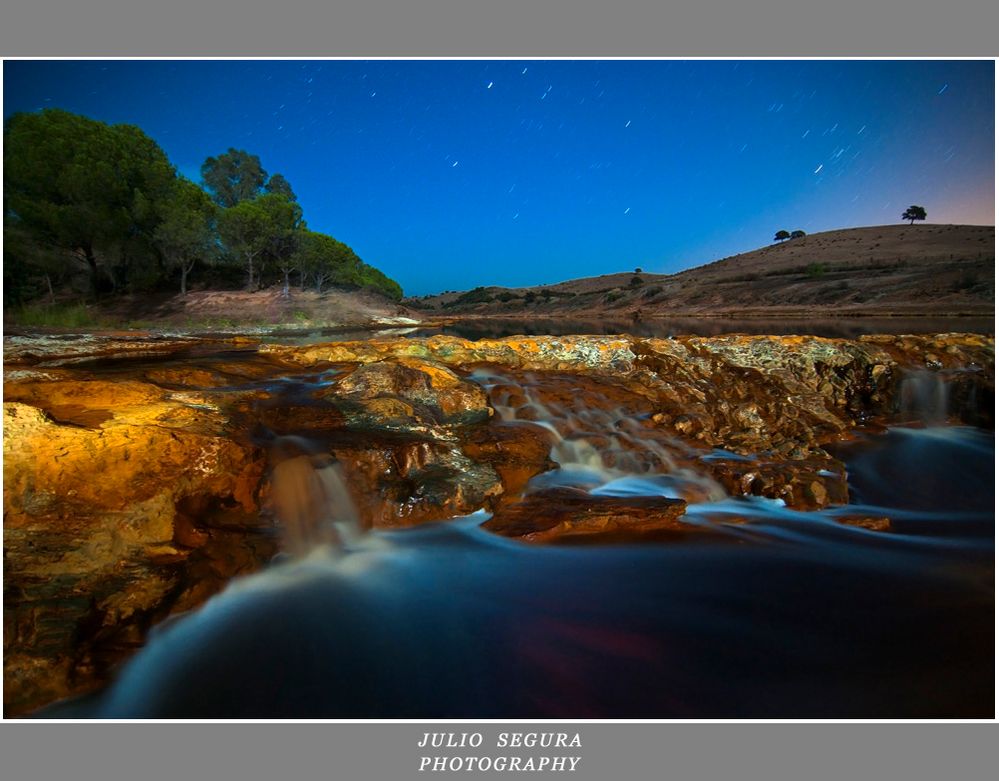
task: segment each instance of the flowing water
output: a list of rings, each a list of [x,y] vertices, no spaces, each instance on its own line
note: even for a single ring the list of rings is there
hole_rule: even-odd
[[[287,552],[258,575],[238,579],[199,610],[161,625],[106,693],[68,708],[69,715],[108,717],[414,717],[687,718],[845,717],[991,717],[993,705],[994,441],[992,432],[948,423],[949,395],[932,377],[913,374],[899,410],[911,425],[859,437],[833,453],[847,465],[852,504],[817,512],[790,511],[780,500],[729,496],[704,464],[732,453],[697,451],[665,435],[632,408],[598,408],[571,390],[542,397],[536,376],[481,369],[470,376],[487,390],[498,416],[507,423],[539,427],[548,433],[556,469],[533,478],[527,492],[567,486],[597,495],[683,497],[689,504],[683,522],[711,534],[678,541],[615,545],[535,546],[496,536],[480,528],[485,512],[410,529],[359,533],[357,512],[321,437],[278,431],[264,432],[275,464],[272,483]],[[330,378],[284,378],[278,403],[291,403]],[[856,515],[891,519],[890,533],[839,522]]]

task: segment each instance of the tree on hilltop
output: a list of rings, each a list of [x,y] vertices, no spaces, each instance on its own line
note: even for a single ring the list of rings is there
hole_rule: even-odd
[[[900,216],[904,220],[909,220],[911,225],[917,220],[921,221],[927,219],[927,213],[924,207],[916,205],[912,205]]]
[[[805,231],[801,230],[795,230],[790,233],[790,238],[793,239],[802,238],[807,235]]]
[[[782,242],[790,238],[791,238],[791,234],[785,230],[779,230],[775,235],[773,240],[776,241]]]

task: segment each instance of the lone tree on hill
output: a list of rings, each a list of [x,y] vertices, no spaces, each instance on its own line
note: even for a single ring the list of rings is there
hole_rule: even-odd
[[[900,216],[904,220],[909,220],[911,225],[917,220],[921,221],[927,219],[927,213],[924,207],[916,205],[912,205]]]
[[[791,234],[785,230],[779,230],[774,237],[774,241],[782,242],[790,238],[791,238]]]

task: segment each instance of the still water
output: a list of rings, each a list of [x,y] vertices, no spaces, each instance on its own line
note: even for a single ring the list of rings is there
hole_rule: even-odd
[[[811,335],[830,338],[854,338],[867,334],[915,334],[952,332],[994,334],[995,318],[970,317],[954,318],[895,318],[851,318],[792,320],[698,318],[633,320],[629,319],[513,318],[473,318],[438,327],[385,328],[384,336],[426,337],[441,334],[468,339],[499,338],[528,334],[560,336],[571,335],[604,335],[627,334],[642,337],[662,338],[685,335],[712,336],[734,333],[769,335]],[[306,344],[314,342],[371,338],[371,331],[341,329],[309,329],[300,331],[288,331],[268,335],[267,340],[281,343]]]

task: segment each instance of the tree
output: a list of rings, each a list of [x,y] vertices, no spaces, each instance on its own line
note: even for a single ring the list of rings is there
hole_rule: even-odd
[[[911,225],[917,220],[921,221],[927,219],[927,213],[924,207],[916,205],[912,205],[900,216],[904,220],[909,220]]]
[[[53,280],[57,280],[65,274],[67,263],[67,251],[41,242],[13,215],[6,215],[4,221],[3,261],[4,303],[21,303],[38,295],[42,281],[50,303],[55,303]]]
[[[637,274],[641,274],[642,272],[642,268],[640,267],[636,267],[634,273]]]
[[[211,261],[218,253],[216,226],[218,209],[208,194],[188,179],[177,178],[171,198],[163,202],[160,210],[161,220],[154,233],[154,239],[164,259],[167,269],[179,269],[181,276],[180,289],[181,295],[186,295],[188,275],[198,261]]]
[[[208,157],[201,167],[201,173],[205,186],[212,195],[216,203],[224,208],[231,208],[244,201],[250,200],[260,195],[268,179],[267,174],[262,167],[259,157],[242,150],[230,148],[227,152],[217,157]]]
[[[284,265],[284,261],[293,255],[296,231],[301,227],[301,207],[282,196],[274,194],[265,194],[251,200],[242,201],[234,206],[224,210],[219,217],[218,227],[220,236],[228,249],[246,264],[247,274],[247,289],[252,291],[258,287],[260,266],[267,260],[280,262],[285,273],[285,284],[287,292],[287,277],[293,265]]]
[[[14,114],[4,128],[4,181],[5,213],[11,216],[43,246],[65,250],[67,258],[74,258],[88,270],[93,293],[100,293],[102,268],[113,287],[126,280],[134,261],[152,261],[152,235],[158,221],[157,204],[169,195],[176,173],[162,149],[137,127],[126,125],[113,126],[54,108],[39,112]],[[122,273],[114,274],[115,263]]]
[[[807,235],[805,231],[801,230],[796,230],[791,232],[789,238],[793,239],[802,238]]]
[[[774,241],[782,242],[790,238],[791,238],[791,234],[785,230],[779,230],[774,237]]]
[[[274,173],[268,180],[264,187],[265,192],[284,196],[291,201],[297,201],[297,197],[293,191],[290,184],[284,176],[279,173]]]
[[[304,229],[301,233],[295,260],[304,280],[309,277],[320,295],[327,284],[334,283],[349,285],[357,282],[357,264],[361,262],[348,246],[328,235]]]

